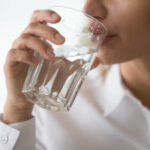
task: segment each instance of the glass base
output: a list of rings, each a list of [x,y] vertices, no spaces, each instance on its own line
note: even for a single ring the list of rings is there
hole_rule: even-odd
[[[62,102],[65,101],[59,97],[54,97],[52,98],[48,96],[38,94],[35,92],[28,92],[23,94],[26,96],[27,100],[33,103],[38,105],[43,108],[46,109],[53,111],[57,111],[55,112],[61,111],[65,112],[70,110],[70,107],[69,106],[65,106],[65,104],[60,102]]]

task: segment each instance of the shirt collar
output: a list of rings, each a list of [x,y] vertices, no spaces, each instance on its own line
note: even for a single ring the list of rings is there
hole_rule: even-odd
[[[108,70],[106,76],[104,80],[103,81],[101,77],[100,79],[100,67],[95,68],[92,72],[93,72],[91,78],[93,78],[94,81],[96,81],[96,83],[98,88],[93,90],[98,93],[96,94],[99,95],[98,102],[102,110],[102,112],[105,117],[112,113],[118,106],[123,99],[124,95],[125,95],[125,91],[124,87],[122,83],[120,72],[120,68],[119,65],[112,65]],[[102,68],[103,69],[103,65]],[[103,72],[103,70],[101,71]],[[95,85],[94,87],[96,87]],[[99,87],[100,86],[102,87]]]

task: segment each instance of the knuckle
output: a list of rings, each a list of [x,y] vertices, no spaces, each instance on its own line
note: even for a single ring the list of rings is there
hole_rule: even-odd
[[[26,40],[30,38],[30,35],[24,33],[24,34],[21,35],[20,38],[22,41]]]
[[[10,49],[8,52],[7,57],[10,57],[14,54],[15,50],[16,49]]]
[[[21,34],[13,43],[12,46],[14,49],[18,49],[22,48],[22,47],[24,44],[23,45],[24,41],[25,41],[30,38],[30,35],[29,35],[25,33]]]
[[[34,23],[30,23],[28,27],[29,28],[33,29],[38,27],[39,25],[39,23],[33,22]]]

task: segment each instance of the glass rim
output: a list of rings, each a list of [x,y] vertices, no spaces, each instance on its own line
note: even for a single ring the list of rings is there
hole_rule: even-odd
[[[51,8],[65,8],[66,9],[75,11],[83,14],[87,17],[97,22],[102,25],[105,30],[105,31],[107,35],[107,28],[106,27],[102,22],[90,15],[81,10],[74,8],[66,6],[56,5],[54,5],[50,7],[50,10],[54,10]]]

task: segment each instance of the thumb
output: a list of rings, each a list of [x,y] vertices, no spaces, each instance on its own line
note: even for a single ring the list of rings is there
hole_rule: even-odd
[[[100,63],[100,61],[98,57],[96,57],[90,69],[91,70],[97,67]]]

